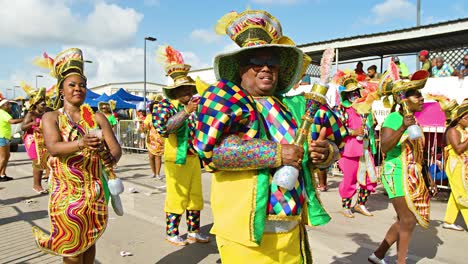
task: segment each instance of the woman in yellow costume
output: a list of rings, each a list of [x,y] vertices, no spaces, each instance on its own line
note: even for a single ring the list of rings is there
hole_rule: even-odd
[[[153,118],[152,114],[155,106],[157,106],[160,101],[164,98],[160,95],[155,98],[154,102],[151,103],[149,107],[150,112],[147,115],[144,124],[147,131],[146,136],[146,146],[148,150],[148,154],[149,158],[150,166],[153,174],[152,177],[155,177],[160,180],[163,178],[160,174],[160,171],[162,163],[162,156],[164,153],[164,140],[153,125]]]
[[[443,228],[460,231],[464,231],[462,227],[454,223],[460,211],[468,227],[468,176],[467,172],[468,158],[468,133],[467,129],[468,125],[468,99],[465,99],[461,105],[454,110],[455,114],[446,132],[447,145],[445,149],[446,156],[445,171],[448,177],[451,189],[451,193],[447,205],[445,220]]]
[[[49,211],[51,226],[51,235],[45,235],[38,227],[33,229],[37,244],[41,250],[51,254],[63,256],[64,263],[94,263],[96,241],[103,233],[107,224],[108,215],[105,191],[106,184],[102,180],[103,167],[107,168],[118,161],[121,155],[121,149],[105,116],[101,113],[94,114],[89,106],[83,105],[86,94],[86,78],[83,71],[83,58],[81,50],[74,48],[63,51],[53,60],[45,54],[46,64],[53,67],[52,75],[57,78],[56,93],[56,98],[53,106],[55,111],[46,113],[43,117],[45,144],[50,154],[49,165],[51,169]],[[90,133],[98,126],[103,133],[96,132]],[[111,185],[109,180],[109,190]]]
[[[26,152],[32,161],[33,175],[33,191],[39,194],[48,194],[47,190],[43,189],[41,182],[43,171],[45,170],[47,175],[50,173],[47,165],[47,160],[49,156],[44,144],[42,117],[46,109],[46,88],[41,88],[37,90],[33,90],[30,86],[23,84],[22,86],[26,93],[30,96],[29,105],[29,110],[24,119],[21,127],[24,132],[23,141],[25,145]]]

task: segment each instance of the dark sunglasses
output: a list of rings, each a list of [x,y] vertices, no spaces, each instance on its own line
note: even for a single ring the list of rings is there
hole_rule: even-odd
[[[241,66],[248,66],[252,67],[253,70],[257,72],[261,70],[264,66],[266,66],[271,69],[279,69],[280,62],[278,58],[276,57],[271,57],[269,58],[249,58],[245,60],[241,63]]]

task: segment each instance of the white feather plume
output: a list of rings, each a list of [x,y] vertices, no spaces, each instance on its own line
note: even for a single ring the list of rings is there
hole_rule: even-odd
[[[333,61],[335,55],[334,50],[333,48],[327,48],[324,52],[321,59],[320,78],[321,83],[326,84],[329,82],[330,75],[331,69],[331,65]]]

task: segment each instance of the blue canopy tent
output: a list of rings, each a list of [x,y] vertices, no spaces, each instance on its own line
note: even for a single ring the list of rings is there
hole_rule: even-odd
[[[92,99],[96,98],[100,96],[100,94],[98,94],[89,89],[87,89],[86,94],[86,99],[88,99],[88,98]]]
[[[120,88],[117,92],[113,94],[119,97],[125,101],[137,102],[144,101],[144,97],[137,96],[129,93],[122,88]],[[148,99],[147,101],[149,101]]]
[[[114,94],[115,95],[109,96],[104,93],[104,94],[94,99],[89,102],[86,102],[92,107],[93,107],[97,108],[99,102],[109,102],[107,101],[112,100],[116,101],[116,103],[115,110],[124,109],[135,109],[136,107],[136,105],[126,102],[119,97]]]

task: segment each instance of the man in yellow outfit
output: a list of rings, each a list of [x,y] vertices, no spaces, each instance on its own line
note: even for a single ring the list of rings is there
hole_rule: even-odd
[[[198,100],[192,96],[197,93],[194,80],[187,76],[191,66],[184,64],[181,53],[168,46],[161,46],[158,52],[164,60],[166,73],[175,81],[172,86],[163,87],[163,93],[167,99],[160,101],[153,113],[153,124],[161,136],[165,138],[164,159],[164,169],[166,177],[166,199],[165,203],[166,221],[166,241],[172,244],[181,246],[196,242],[205,243],[209,242],[209,237],[200,233],[200,212],[203,208],[200,161],[192,148],[192,144]],[[188,231],[187,241],[179,235],[179,225],[182,214],[186,211]]]
[[[311,263],[312,259],[307,239],[305,224],[317,226],[326,224],[330,218],[316,195],[311,166],[326,168],[337,158],[338,146],[323,138],[333,139],[342,126],[335,122],[328,122],[327,130],[321,129],[316,138],[300,127],[301,117],[310,118],[306,101],[289,106],[285,95],[302,76],[305,57],[302,51],[295,46],[290,39],[282,35],[281,25],[277,19],[265,11],[248,10],[241,13],[231,12],[220,19],[217,29],[219,33],[225,33],[242,48],[233,52],[219,55],[214,60],[214,70],[218,81],[207,88],[200,99],[194,145],[208,168],[213,170],[211,200],[214,222],[211,232],[215,234],[222,263]],[[272,180],[275,173],[283,164],[296,169],[298,178],[289,180],[290,184],[286,185]],[[295,144],[295,137],[299,133],[308,137],[307,144],[299,146]],[[326,88],[314,95],[325,101]],[[323,118],[330,121],[333,117],[330,110]]]

